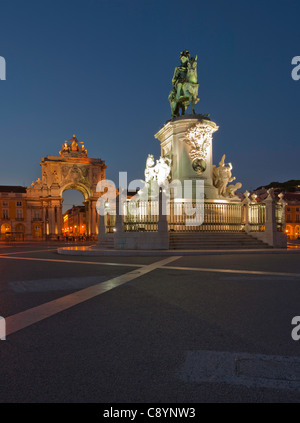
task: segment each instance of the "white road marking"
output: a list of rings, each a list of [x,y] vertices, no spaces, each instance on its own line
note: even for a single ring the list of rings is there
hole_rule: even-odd
[[[8,256],[0,255],[0,259],[22,260],[48,262],[88,265],[121,266],[136,267],[137,269],[125,274],[112,279],[81,290],[53,301],[41,305],[9,317],[6,319],[7,323],[7,334],[11,334],[30,325],[83,302],[89,299],[108,291],[136,278],[157,269],[211,272],[230,274],[263,275],[272,276],[296,277],[299,278],[300,274],[296,273],[269,272],[261,271],[255,271],[236,269],[192,268],[194,267],[167,266],[169,263],[183,257],[181,256],[173,256],[157,262],[148,265],[121,263],[93,262],[70,260],[62,260],[24,257]]]
[[[240,274],[251,275],[273,276],[286,277],[300,278],[300,273],[273,272],[267,271],[256,271],[241,269],[229,269],[207,268],[192,267],[170,266],[165,266],[161,265],[156,267],[170,270],[193,271],[207,272],[210,273]],[[133,267],[142,267],[145,265],[139,264],[118,263],[110,262],[93,262],[87,261],[65,260],[38,258],[8,256],[0,255],[0,259],[9,259],[18,260],[37,261],[46,262],[65,263],[78,264],[99,265]],[[181,258],[181,256],[176,256],[177,258]]]
[[[287,276],[282,276],[272,275],[268,276],[256,275],[248,275],[250,276],[244,275],[240,275],[242,276],[225,276],[221,277],[221,276],[217,279],[220,281],[251,281],[255,280],[264,281],[272,281],[270,282],[279,281],[287,281]],[[297,279],[300,277],[293,277],[289,276],[289,278],[293,279]]]
[[[94,284],[98,284],[107,280],[112,277],[104,275],[96,276],[70,277],[45,279],[22,280],[9,282],[8,287],[9,285],[10,290],[18,294],[38,292],[66,291],[74,291],[86,288]],[[5,291],[7,290],[7,287],[4,287]]]
[[[177,257],[170,257],[160,261],[147,265],[106,281],[89,287],[60,298],[38,306],[8,317],[6,319],[6,334],[9,335],[54,315],[86,301],[133,280],[177,259],[181,257],[175,256]]]
[[[300,278],[300,274],[298,273],[288,273],[280,272],[258,271],[247,270],[235,269],[228,269],[206,268],[190,267],[168,266],[164,266],[163,269],[175,270],[194,271],[207,272],[226,273],[237,274],[258,275],[280,276],[291,277]]]
[[[232,352],[204,351],[189,351],[184,364],[179,372],[178,377],[185,382],[196,383],[223,383],[231,385],[241,385],[250,388],[263,388],[293,390],[300,390],[300,357],[289,357]]]
[[[123,263],[119,263],[99,262],[79,261],[73,260],[64,260],[50,259],[38,258],[20,257],[16,257],[6,256],[0,255],[0,259],[8,259],[19,260],[34,261],[49,262],[62,263],[83,264],[101,265],[114,266],[135,267],[143,267],[143,265]]]
[[[57,251],[57,248],[53,248],[51,249],[44,249],[43,251],[43,249],[31,251],[22,251],[9,253],[10,255],[21,254],[36,253],[52,251]],[[4,256],[8,254],[6,253],[2,253],[4,254],[0,254],[0,256]]]

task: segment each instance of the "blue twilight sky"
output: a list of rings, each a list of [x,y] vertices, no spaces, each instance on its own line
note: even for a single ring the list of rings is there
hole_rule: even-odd
[[[186,49],[198,57],[199,102],[196,107],[197,113],[208,113],[221,128],[214,138],[214,162],[218,164],[224,152],[234,167],[234,176],[243,183],[243,189],[252,189],[276,180],[300,179],[299,165],[300,153],[300,83],[291,78],[292,58],[300,55],[300,0],[255,1],[233,0],[197,0],[189,2],[174,0],[20,0],[0,1],[0,53],[7,61],[7,81],[0,81],[0,185],[27,185],[40,176],[39,158],[48,155],[57,155],[63,142],[75,133],[79,140],[84,141],[90,157],[101,158],[107,162],[107,178],[118,182],[118,171],[128,171],[129,180],[143,177],[147,154],[152,153],[159,159],[160,152],[159,143],[153,136],[170,117],[168,98],[174,69],[179,63],[179,52]]]

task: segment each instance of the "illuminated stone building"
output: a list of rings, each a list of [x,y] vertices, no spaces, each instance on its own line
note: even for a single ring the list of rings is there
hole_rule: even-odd
[[[295,193],[287,193],[284,198],[287,203],[286,210],[286,232],[289,239],[300,239],[300,191]]]
[[[26,231],[27,233],[30,229],[27,223],[27,207],[26,188],[19,186],[0,186],[0,240],[3,241],[13,239],[20,240],[24,240]]]
[[[69,237],[80,237],[87,236],[86,225],[86,213],[85,206],[74,206],[66,212],[63,216],[63,234],[66,238]]]
[[[0,186],[0,221],[1,235],[0,240],[4,241],[9,239],[33,241],[63,239],[63,231],[64,223],[62,213],[63,199],[63,193],[70,189],[79,191],[84,197],[84,206],[79,215],[86,214],[80,218],[80,234],[83,230],[90,239],[97,239],[99,219],[96,209],[96,204],[100,194],[97,190],[97,184],[105,178],[105,162],[100,159],[88,157],[87,151],[82,143],[74,135],[69,141],[65,141],[58,156],[49,156],[43,157],[40,163],[42,171],[42,177],[33,182],[29,187]]]

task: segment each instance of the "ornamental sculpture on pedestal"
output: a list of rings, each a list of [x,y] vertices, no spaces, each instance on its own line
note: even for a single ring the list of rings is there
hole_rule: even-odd
[[[214,185],[218,190],[219,195],[224,197],[231,198],[235,198],[235,192],[242,187],[242,183],[237,183],[234,185],[227,185],[237,179],[232,176],[232,172],[233,166],[229,162],[227,167],[225,161],[226,156],[224,154],[219,164],[219,168],[214,165],[213,172],[213,181]]]
[[[187,145],[191,147],[189,154],[193,168],[196,172],[201,174],[205,172],[207,165],[206,163],[210,149],[212,141],[212,135],[219,127],[213,127],[207,123],[203,122],[199,122],[190,128],[186,133],[185,141]]]

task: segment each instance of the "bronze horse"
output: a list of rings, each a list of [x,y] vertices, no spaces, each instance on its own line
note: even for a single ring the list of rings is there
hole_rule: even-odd
[[[197,81],[197,55],[195,58],[191,58],[187,65],[187,71],[186,80],[181,86],[178,92],[174,87],[169,96],[169,101],[171,106],[172,114],[172,118],[178,117],[180,114],[180,108],[183,116],[189,105],[192,104],[192,113],[195,114],[195,104],[199,101],[198,94],[199,85]]]

